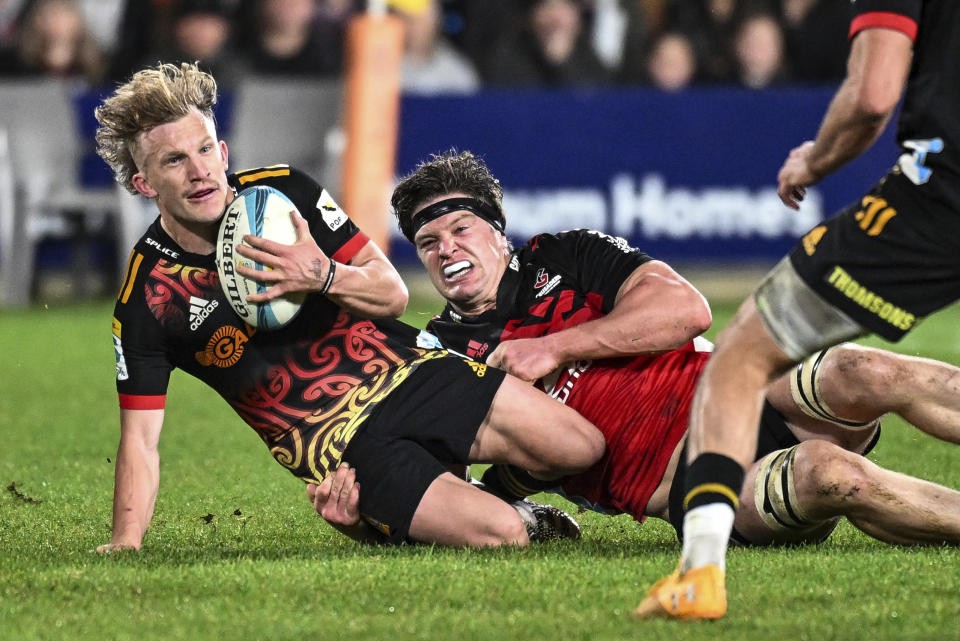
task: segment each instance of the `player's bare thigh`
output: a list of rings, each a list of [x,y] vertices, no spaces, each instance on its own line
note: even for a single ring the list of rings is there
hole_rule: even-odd
[[[558,402],[524,381],[508,375],[499,388],[486,418],[479,429],[470,453],[470,460],[480,462],[508,462],[535,473],[548,474],[552,478],[578,473],[587,469],[603,455],[605,444],[603,436],[593,425],[574,410]]]

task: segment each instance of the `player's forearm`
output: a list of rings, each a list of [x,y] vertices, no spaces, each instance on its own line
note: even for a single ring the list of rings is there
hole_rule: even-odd
[[[553,334],[560,362],[589,359],[617,357],[676,349],[708,329],[712,320],[709,306],[703,296],[685,280],[649,272],[634,286],[623,294],[609,315]]]
[[[808,159],[808,166],[817,181],[836,171],[868,149],[882,133],[894,111],[877,110],[863,103],[860,90],[853,81],[846,81],[836,95],[830,106],[819,131]]]
[[[848,63],[846,78],[832,101],[808,158],[808,167],[818,180],[838,169],[862,153],[873,144],[885,128],[893,114],[904,90],[912,58],[912,42],[906,34],[893,29],[871,28],[861,32],[854,38]]]
[[[156,450],[152,452],[121,441],[116,464],[111,544],[126,547],[140,548],[142,540],[152,518],[159,482],[159,456]]]
[[[357,315],[374,318],[381,317],[398,317],[405,311],[408,300],[408,293],[405,285],[397,272],[390,264],[373,261],[364,265],[337,264],[335,277],[327,296],[341,307]]]
[[[637,324],[633,319],[605,317],[576,326],[550,336],[554,343],[554,348],[558,362],[629,356],[644,353],[665,351],[678,348],[700,333],[690,331],[691,326],[665,315],[655,315],[659,318],[646,318],[644,324]]]

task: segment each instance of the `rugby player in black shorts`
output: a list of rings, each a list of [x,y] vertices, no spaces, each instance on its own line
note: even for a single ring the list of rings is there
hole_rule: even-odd
[[[952,0],[857,0],[850,28],[851,47],[846,76],[831,103],[815,139],[792,150],[778,174],[778,193],[785,204],[797,209],[806,189],[865,151],[881,134],[903,96],[896,138],[902,150],[892,170],[859,200],[812,230],[772,271],[717,339],[716,349],[699,384],[691,418],[690,459],[684,503],[685,543],[678,570],[654,586],[635,612],[639,617],[716,618],[726,613],[725,552],[744,476],[757,442],[756,428],[765,389],[778,375],[817,350],[870,332],[897,341],[929,314],[960,298],[960,68],[960,4]]]
[[[96,109],[98,151],[127,190],[155,200],[160,214],[134,248],[114,312],[113,327],[122,433],[117,453],[112,537],[99,551],[140,547],[151,518],[159,486],[159,442],[170,372],[177,367],[208,384],[258,433],[276,460],[305,482],[315,484],[343,464],[351,465],[365,488],[360,507],[367,530],[393,542],[409,540],[457,545],[527,544],[528,526],[517,509],[446,471],[449,466],[474,462],[510,462],[531,472],[530,483],[543,483],[587,468],[604,452],[603,436],[585,419],[500,370],[447,353],[422,333],[394,319],[406,306],[407,292],[394,267],[312,179],[284,164],[227,174],[227,146],[217,139],[212,111],[217,95],[215,80],[192,64],[162,65],[136,73]],[[291,291],[309,291],[299,315],[286,327],[266,333],[246,325],[232,310],[221,287],[213,255],[220,220],[236,189],[263,184],[279,189],[296,204],[297,243],[287,246],[248,236],[238,252],[271,268],[267,273],[239,267],[241,274],[269,283],[268,291],[247,298],[258,303]],[[215,443],[197,450],[216,457]]]

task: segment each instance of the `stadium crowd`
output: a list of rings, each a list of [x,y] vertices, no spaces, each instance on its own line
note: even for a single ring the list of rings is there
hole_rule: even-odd
[[[583,86],[649,85],[675,91],[691,85],[720,84],[758,88],[784,84],[832,84],[842,79],[847,52],[848,4],[832,0],[445,0],[389,0],[390,7],[407,25],[402,77],[403,90],[412,93],[469,92],[482,87]],[[201,67],[213,72],[225,89],[247,74],[335,79],[343,72],[345,30],[350,17],[367,4],[358,0],[0,0],[0,77],[46,75],[70,78],[91,88],[123,81],[135,70],[156,62],[200,61]]]

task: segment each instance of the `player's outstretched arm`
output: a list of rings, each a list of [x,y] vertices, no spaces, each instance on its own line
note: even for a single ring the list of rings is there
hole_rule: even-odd
[[[637,268],[620,287],[614,307],[606,316],[540,338],[513,340],[501,343],[487,359],[487,363],[500,367],[525,380],[534,380],[552,372],[561,364],[578,360],[618,357],[678,348],[710,327],[712,319],[708,302],[697,289],[665,263],[651,260]]]
[[[121,437],[116,460],[112,534],[110,542],[97,548],[98,554],[127,549],[140,549],[143,537],[151,520],[159,485],[159,459],[158,444],[164,416],[164,410],[134,410],[122,409],[121,414]]]
[[[820,128],[815,141],[805,143],[793,149],[778,174],[778,193],[784,203],[795,210],[804,196],[806,187],[821,180],[861,154],[872,145],[885,128],[897,105],[904,89],[912,58],[912,42],[905,33],[885,28],[870,28],[862,31],[854,37],[848,62],[847,76],[831,102]]]

